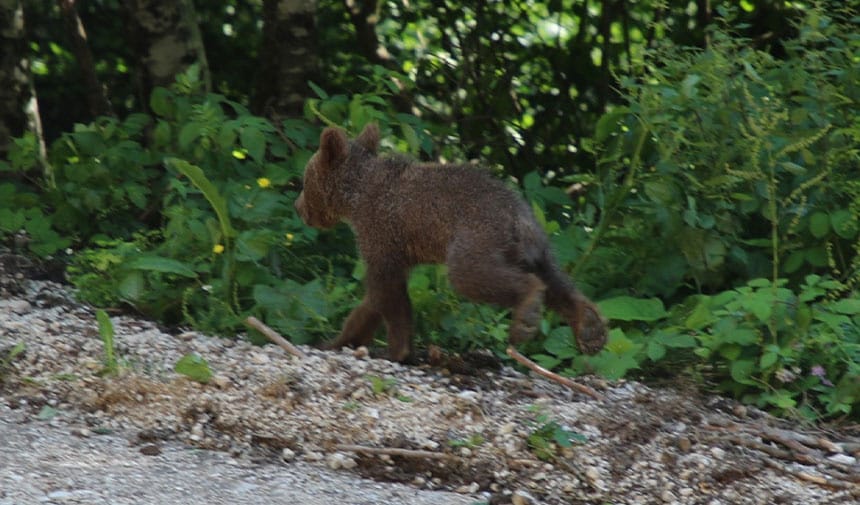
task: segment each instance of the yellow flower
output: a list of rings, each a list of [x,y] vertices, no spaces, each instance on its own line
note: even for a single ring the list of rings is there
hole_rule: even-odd
[[[286,237],[287,240],[291,242],[294,238],[294,234],[290,233],[286,233],[285,237]]]
[[[212,248],[214,254],[220,254],[224,252],[225,248],[222,244],[217,244],[213,246],[213,250]]]
[[[266,188],[270,186],[271,185],[271,181],[267,178],[263,177],[264,178],[258,178],[256,182],[257,182],[258,186],[262,188]]]

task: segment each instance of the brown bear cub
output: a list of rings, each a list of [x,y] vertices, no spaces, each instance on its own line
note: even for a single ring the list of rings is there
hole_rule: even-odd
[[[403,361],[412,353],[412,312],[406,284],[411,266],[424,263],[446,263],[452,287],[468,299],[512,308],[509,343],[515,345],[532,338],[537,329],[543,303],[563,316],[573,329],[581,352],[596,354],[606,343],[608,329],[596,306],[576,290],[569,278],[560,270],[550,250],[548,238],[524,200],[486,172],[464,165],[418,163],[403,157],[378,157],[380,130],[371,123],[351,142],[342,130],[327,127],[321,134],[320,146],[305,168],[303,190],[294,204],[304,223],[319,228],[331,228],[343,219],[355,232],[359,251],[366,264],[366,293],[361,304],[352,311],[331,348],[369,344],[381,322],[386,324],[390,360]]]

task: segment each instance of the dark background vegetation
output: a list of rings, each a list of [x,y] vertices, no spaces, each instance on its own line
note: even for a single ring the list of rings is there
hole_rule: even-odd
[[[780,413],[814,419],[856,417],[860,403],[860,226],[860,114],[860,34],[856,2],[622,0],[335,2],[280,0],[211,2],[147,0],[2,2],[0,75],[0,238],[11,248],[60,266],[83,300],[105,307],[126,306],[170,324],[184,324],[224,336],[244,331],[243,318],[254,314],[299,343],[333,337],[344,315],[360,299],[362,269],[346,226],[323,234],[303,226],[292,208],[303,166],[315,148],[321,127],[338,124],[354,134],[372,120],[383,128],[385,149],[428,160],[477,161],[522,190],[552,238],[557,254],[585,292],[598,301],[613,325],[609,347],[594,358],[578,355],[558,317],[547,313],[538,338],[523,349],[542,364],[563,372],[658,378],[683,376]],[[496,309],[463,302],[450,292],[442,267],[421,267],[410,281],[420,340],[458,351],[484,347],[500,353],[505,344],[507,316]]]

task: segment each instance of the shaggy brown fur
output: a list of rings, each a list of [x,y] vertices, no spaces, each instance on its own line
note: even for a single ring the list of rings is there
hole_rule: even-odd
[[[410,268],[419,263],[447,263],[450,281],[456,291],[469,299],[513,308],[508,342],[515,345],[531,338],[537,329],[543,303],[562,315],[574,330],[580,350],[593,355],[606,343],[607,327],[596,306],[578,291],[553,259],[547,236],[536,221],[528,204],[502,183],[481,170],[461,165],[417,163],[400,157],[378,157],[379,130],[371,124],[354,141],[349,141],[343,131],[331,127],[322,131],[319,150],[306,165],[303,190],[296,201],[296,209],[306,224],[320,228],[330,228],[342,220],[348,222],[355,232],[360,253],[367,265],[366,292],[363,302],[351,312],[332,348],[370,344],[376,329],[384,322],[387,328],[390,360],[403,361],[412,351],[412,309],[406,288]]]

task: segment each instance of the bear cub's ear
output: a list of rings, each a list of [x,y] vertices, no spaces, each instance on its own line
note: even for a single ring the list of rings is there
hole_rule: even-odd
[[[347,158],[348,152],[348,140],[344,131],[338,128],[332,127],[328,127],[323,130],[320,137],[319,158],[324,168],[335,168],[343,162]]]
[[[369,123],[364,128],[362,132],[356,137],[355,141],[367,150],[372,154],[376,154],[378,150],[380,142],[380,133],[378,125],[374,123]]]

